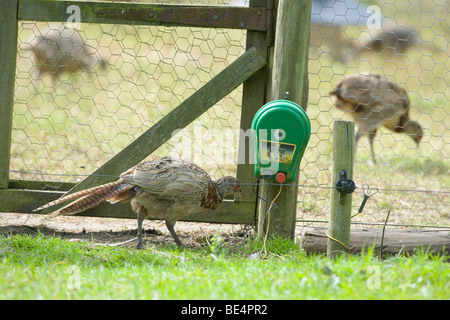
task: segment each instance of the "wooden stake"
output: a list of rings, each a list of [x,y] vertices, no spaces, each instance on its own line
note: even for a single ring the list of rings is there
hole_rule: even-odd
[[[328,233],[328,237],[327,256],[333,259],[338,257],[343,253],[348,253],[348,249],[350,241],[350,227],[352,199],[352,194],[341,194],[335,187],[340,177],[340,171],[344,169],[347,175],[347,179],[352,180],[353,174],[353,167],[355,144],[355,124],[352,122],[338,120],[334,122],[333,131],[333,168],[331,184],[333,188],[331,192],[331,199],[330,222]]]
[[[308,95],[308,73],[307,68],[310,31],[311,0],[299,0],[293,1],[279,0],[277,13],[275,43],[273,56],[273,65],[271,77],[268,86],[271,93],[270,100],[284,99],[289,91],[289,100],[298,104],[306,110]],[[285,185],[271,212],[268,236],[277,235],[286,238],[293,238],[295,233],[295,223],[297,208],[297,197],[298,187],[294,185]],[[264,222],[270,203],[278,193],[280,186],[263,182],[259,189],[259,195],[270,202],[259,201],[257,216],[257,230],[259,238],[263,238],[265,234]],[[290,184],[299,184],[297,180]]]
[[[0,72],[1,76],[0,81],[0,151],[0,188],[4,189],[8,188],[9,180],[11,137],[14,94],[16,63],[17,31],[17,16],[18,0],[5,0],[0,2]]]

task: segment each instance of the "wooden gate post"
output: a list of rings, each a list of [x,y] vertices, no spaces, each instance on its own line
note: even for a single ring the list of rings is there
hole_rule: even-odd
[[[0,4],[0,72],[1,76],[0,81],[0,172],[0,189],[4,189],[8,188],[9,178],[9,174],[11,139],[12,121],[14,93],[16,62],[17,34],[17,21],[18,0],[2,0]]]
[[[279,0],[278,5],[276,24],[275,43],[273,55],[273,65],[271,77],[268,84],[269,88],[270,100],[284,99],[289,91],[289,99],[306,109],[308,94],[308,72],[307,72],[310,31],[311,0]],[[298,187],[294,185],[283,185],[282,191],[270,213],[270,221],[268,235],[277,235],[286,238],[293,238],[295,233],[295,223],[297,208],[297,193]],[[257,214],[258,220],[257,227],[258,237],[262,238],[265,234],[264,222],[270,203],[259,201]],[[279,190],[279,185],[269,184],[263,181],[259,188],[259,196],[271,202],[276,196]],[[294,184],[298,184],[297,180]]]
[[[341,170],[345,171],[347,179],[352,180],[353,176],[353,165],[355,149],[355,122],[336,120],[333,127],[333,161],[331,187],[333,187],[331,193],[330,220],[328,234],[327,257],[334,259],[343,253],[347,253],[350,242],[350,228],[351,216],[352,194],[341,194],[335,187],[341,176]]]

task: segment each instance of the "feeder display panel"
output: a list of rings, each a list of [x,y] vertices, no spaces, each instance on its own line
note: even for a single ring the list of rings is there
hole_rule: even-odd
[[[252,123],[252,131],[253,135],[256,159],[255,168],[255,176],[282,183],[286,181],[291,182],[296,179],[300,162],[310,137],[311,129],[310,122],[304,110],[298,105],[288,100],[275,100],[263,106],[256,114]]]
[[[296,144],[290,144],[273,141],[261,140],[261,144],[260,148],[261,152],[261,161],[267,163],[271,161],[281,163],[288,164],[292,163],[294,153],[296,148]]]

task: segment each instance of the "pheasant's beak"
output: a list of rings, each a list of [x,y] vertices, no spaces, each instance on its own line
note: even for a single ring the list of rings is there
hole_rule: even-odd
[[[242,201],[243,199],[241,190],[237,191],[235,191],[234,194],[234,200],[237,201]]]

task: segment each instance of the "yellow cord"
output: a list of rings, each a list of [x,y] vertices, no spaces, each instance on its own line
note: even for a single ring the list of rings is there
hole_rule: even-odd
[[[357,212],[357,213],[351,216],[351,219],[360,214],[362,212]]]
[[[266,214],[267,218],[267,226],[263,244],[264,256],[261,258],[265,258],[267,256],[266,243],[268,233],[269,229],[270,221],[270,212],[274,204],[274,203],[281,193],[282,189],[282,184],[280,184],[280,188],[278,193],[276,196],[272,201]]]
[[[329,235],[328,230],[325,231],[327,232],[325,232],[328,238],[340,244],[345,247],[348,251],[349,252],[351,253],[351,251],[349,247],[337,239],[334,238]]]

